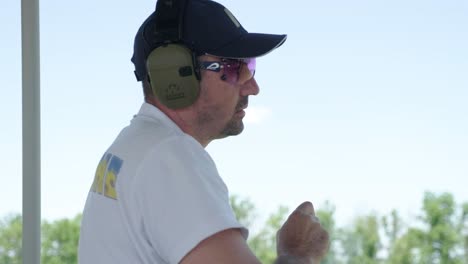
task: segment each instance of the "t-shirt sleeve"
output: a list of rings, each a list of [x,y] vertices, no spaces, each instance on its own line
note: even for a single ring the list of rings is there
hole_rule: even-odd
[[[196,142],[190,138],[182,137],[173,137],[159,144],[142,163],[135,181],[136,186],[139,210],[142,215],[144,231],[147,235],[149,242],[159,255],[169,263],[179,263],[185,255],[189,253],[193,248],[203,240],[221,231],[232,228],[240,228],[245,238],[247,238],[247,230],[238,223],[229,202],[228,190],[219,175],[214,163],[206,151]]]

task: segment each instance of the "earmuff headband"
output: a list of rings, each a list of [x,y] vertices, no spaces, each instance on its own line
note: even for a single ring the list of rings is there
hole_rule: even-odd
[[[183,36],[184,15],[185,11],[186,1],[188,0],[158,0],[156,6],[156,16],[155,31],[159,34],[163,43],[176,43],[180,42]]]

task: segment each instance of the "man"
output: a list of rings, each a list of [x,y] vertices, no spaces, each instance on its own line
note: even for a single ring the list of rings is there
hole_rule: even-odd
[[[208,0],[194,0],[180,1],[160,0],[155,11],[143,24],[135,37],[133,61],[137,80],[142,80],[145,100],[139,112],[120,134],[101,159],[84,209],[79,246],[79,263],[162,263],[203,264],[260,263],[246,244],[248,231],[238,223],[230,206],[227,189],[209,155],[204,149],[212,140],[240,134],[244,128],[242,120],[248,105],[248,96],[259,94],[259,88],[255,80],[255,58],[264,55],[283,44],[287,36],[248,33],[224,6]],[[303,264],[319,263],[328,248],[328,235],[320,225],[310,202],[304,202],[292,213],[277,235],[278,264],[291,263]]]

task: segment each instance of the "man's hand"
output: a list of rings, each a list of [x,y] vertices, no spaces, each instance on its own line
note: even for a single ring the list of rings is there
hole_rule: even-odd
[[[290,258],[294,259],[296,263],[313,264],[319,263],[326,253],[329,245],[329,236],[327,232],[320,224],[318,219],[315,215],[314,209],[312,203],[308,202],[304,202],[290,215],[277,234],[277,251],[279,259],[283,259]]]

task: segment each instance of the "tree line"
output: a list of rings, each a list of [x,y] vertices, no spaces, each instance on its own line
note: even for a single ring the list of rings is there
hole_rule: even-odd
[[[438,194],[426,191],[417,219],[403,219],[396,210],[387,215],[379,215],[375,213],[359,216],[345,226],[337,226],[334,217],[336,208],[331,202],[327,202],[316,212],[323,226],[327,229],[331,236],[331,242],[329,252],[321,264],[468,264],[468,203],[457,204],[452,194],[448,193]],[[71,219],[63,219],[52,221],[43,221],[41,225],[42,244],[41,249],[41,261],[45,264],[77,263],[77,251],[81,214]],[[281,205],[276,212],[272,213],[256,232],[250,235],[248,244],[262,263],[272,263],[276,257],[276,232],[280,227],[289,213],[289,209]],[[0,264],[22,264],[21,246],[22,234],[22,221],[20,214],[4,216],[0,221]],[[233,196],[229,199],[239,221],[248,228],[254,226],[257,215],[255,206],[249,199]]]

